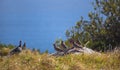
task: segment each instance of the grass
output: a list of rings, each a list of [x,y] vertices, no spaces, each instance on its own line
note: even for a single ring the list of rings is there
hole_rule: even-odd
[[[22,53],[16,54],[14,55],[9,57],[5,56],[0,57],[0,70],[120,70],[120,51],[104,53],[100,54],[102,55],[94,54],[90,55],[86,54],[79,54],[81,55],[75,54],[71,54],[63,56],[57,57],[53,56],[49,56],[49,54],[45,53],[44,54],[40,54],[37,52],[33,52],[29,50],[25,50],[21,52]]]

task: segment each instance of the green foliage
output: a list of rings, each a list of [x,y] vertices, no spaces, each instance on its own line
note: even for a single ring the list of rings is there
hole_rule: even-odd
[[[41,53],[40,49],[37,49],[38,52]]]
[[[47,51],[46,49],[45,53],[49,53],[48,49]]]
[[[61,43],[61,41],[64,41],[61,39],[56,39],[55,44],[57,44],[59,47]]]
[[[110,49],[110,46],[112,47],[111,49],[114,49],[117,45],[119,48],[120,38],[120,12],[119,14],[120,8],[120,1],[118,0],[96,0],[94,3],[93,1],[94,11],[89,13],[88,16],[90,19],[90,21],[84,20],[82,16],[80,20],[80,21],[77,22],[75,26],[74,26],[69,30],[66,31],[66,35],[68,39],[68,40],[72,38],[72,39],[80,41],[82,44],[83,46],[86,42],[90,41],[88,45],[86,46],[91,48],[92,48],[92,49],[100,51],[101,49],[101,51],[105,51]]]
[[[11,44],[7,44],[9,45],[7,46],[9,49],[13,49],[15,46]]]
[[[5,48],[3,47],[7,47],[7,45],[0,43],[0,49]]]
[[[5,45],[7,44],[0,43],[0,49],[5,48],[13,49],[15,46],[11,44]]]

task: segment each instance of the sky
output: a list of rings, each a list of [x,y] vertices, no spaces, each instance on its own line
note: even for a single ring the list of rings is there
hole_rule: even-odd
[[[24,44],[25,41],[26,43],[28,48],[33,48],[40,49],[43,53],[43,51],[47,50],[50,52],[54,52],[53,43],[54,43],[56,39],[62,38],[64,40],[66,39],[65,34],[66,30],[75,25],[76,22],[79,21],[81,16],[85,17],[84,18],[84,19],[89,20],[88,15],[89,12],[92,11],[92,4],[91,4],[93,0],[0,0],[0,42],[3,43],[8,44],[12,44],[17,46],[19,44],[19,40],[22,40]]]

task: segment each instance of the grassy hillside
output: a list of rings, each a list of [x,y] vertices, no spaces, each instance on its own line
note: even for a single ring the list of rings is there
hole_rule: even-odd
[[[71,54],[64,56],[57,57],[53,56],[49,56],[49,54],[45,53],[44,54],[40,54],[37,52],[33,52],[29,50],[25,50],[20,53],[21,54],[16,54],[12,56],[8,57],[6,56],[0,57],[0,70],[120,70],[120,52],[118,51],[110,53],[102,53],[101,55],[95,54],[90,55],[84,54]]]

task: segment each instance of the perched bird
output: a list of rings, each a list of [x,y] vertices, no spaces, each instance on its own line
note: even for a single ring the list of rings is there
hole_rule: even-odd
[[[19,47],[22,47],[22,41],[20,39],[19,44],[18,48]]]
[[[63,52],[63,50],[57,47],[56,44],[53,44],[55,50],[59,52]]]
[[[20,39],[19,45],[20,46],[16,47],[9,52],[9,55],[14,55],[12,54],[18,53],[22,51],[22,41]]]
[[[25,41],[22,47],[22,50],[25,50],[26,48],[26,44]]]

